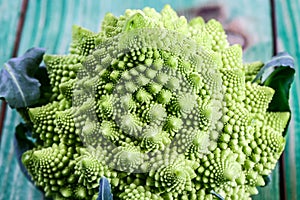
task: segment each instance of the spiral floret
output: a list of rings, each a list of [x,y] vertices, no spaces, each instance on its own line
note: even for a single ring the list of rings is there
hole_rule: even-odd
[[[44,106],[28,108],[28,113],[32,126],[33,135],[37,141],[35,148],[24,153],[22,160],[32,179],[50,198],[57,199],[96,199],[99,190],[99,181],[103,175],[109,179],[115,199],[212,199],[217,195],[230,199],[248,199],[257,192],[256,187],[265,185],[263,177],[269,175],[274,168],[285,146],[285,139],[283,134],[290,116],[289,112],[272,112],[267,109],[274,95],[274,89],[251,82],[263,64],[259,62],[244,64],[242,58],[242,48],[238,45],[230,45],[222,25],[214,19],[206,23],[199,17],[187,22],[186,18],[178,15],[169,5],[159,13],[148,7],[141,10],[126,10],[123,16],[117,17],[110,13],[105,16],[101,26],[101,32],[95,33],[74,25],[69,55],[45,55],[44,61],[49,73],[52,95]]]

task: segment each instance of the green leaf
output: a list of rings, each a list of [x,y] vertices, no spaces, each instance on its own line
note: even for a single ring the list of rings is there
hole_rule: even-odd
[[[276,91],[268,107],[268,111],[277,112],[290,112],[289,102],[289,98],[290,88],[292,83],[294,79],[295,71],[294,64],[294,60],[287,52],[282,52],[273,57],[260,71],[256,77],[253,81],[254,82],[260,79],[261,85],[267,86],[272,88]],[[285,136],[287,127],[283,134]]]
[[[33,183],[31,178],[28,173],[27,169],[25,167],[22,162],[22,157],[23,153],[35,147],[35,142],[33,138],[31,136],[31,132],[26,124],[20,123],[20,124],[16,126],[15,130],[14,145],[14,150],[17,157],[17,160],[21,170],[26,177],[27,179]]]
[[[97,200],[113,200],[113,196],[111,192],[111,187],[109,182],[107,178],[106,177],[102,177],[100,180],[99,189],[99,194]]]
[[[19,57],[10,59],[7,63],[5,63],[3,68],[0,72],[0,98],[5,99],[9,106],[13,108],[20,108],[29,106],[34,104],[38,102],[40,97],[40,88],[41,84],[35,77],[35,75],[39,69],[39,66],[43,58],[44,52],[45,54],[45,49],[39,48],[32,48],[27,50],[24,55]]]
[[[265,185],[261,187],[265,187],[271,183],[272,179],[272,178],[271,174],[267,175],[263,175],[263,180],[264,178]]]
[[[35,75],[35,77],[40,83],[41,84],[40,89],[40,97],[37,104],[32,105],[35,106],[41,106],[46,104],[49,103],[51,97],[53,93],[52,92],[52,88],[50,83],[50,79],[46,68],[45,66],[40,66],[37,71]]]

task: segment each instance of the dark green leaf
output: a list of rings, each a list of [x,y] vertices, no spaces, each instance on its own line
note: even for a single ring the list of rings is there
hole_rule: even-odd
[[[37,103],[40,97],[40,82],[34,77],[37,71],[45,53],[45,49],[39,48],[32,48],[27,50],[24,55],[19,57],[10,59],[7,63],[5,63],[3,68],[0,72],[0,97],[6,100],[9,105],[13,108],[17,108],[26,107]]]
[[[275,90],[275,93],[269,106],[268,110],[271,111],[275,111],[279,112],[290,111],[289,104],[289,91],[292,83],[294,79],[295,70],[291,68],[281,66],[275,69],[271,75],[262,83],[266,86],[269,86]]]
[[[15,132],[14,143],[14,149],[17,157],[18,163],[20,167],[21,170],[27,178],[29,180],[32,182],[27,170],[23,164],[22,161],[22,156],[24,152],[33,148],[34,146],[35,148],[34,140],[31,136],[31,132],[27,126],[26,124],[20,123],[20,124],[16,126]]]
[[[265,185],[261,187],[265,187],[271,183],[272,179],[272,178],[271,174],[267,175],[264,175],[263,177],[265,184]]]
[[[99,189],[99,194],[97,200],[113,200],[113,196],[111,192],[111,187],[109,182],[107,178],[106,177],[102,177],[100,180]]]
[[[50,98],[52,95],[52,88],[50,83],[50,79],[46,68],[45,66],[40,66],[37,71],[35,75],[35,77],[40,83],[41,84],[40,89],[40,98],[37,104],[32,105],[35,106],[39,106],[44,105],[48,103],[49,103]]]
[[[294,59],[286,52],[281,52],[276,55],[272,57],[272,59],[263,66],[255,78],[252,82],[257,82],[260,78],[263,83],[276,68],[281,66],[284,67],[288,67],[294,69]]]
[[[253,81],[254,82],[260,79],[261,85],[267,86],[272,88],[276,91],[268,107],[268,111],[277,112],[290,112],[289,101],[289,93],[291,85],[294,79],[295,70],[294,65],[294,60],[287,52],[282,52],[275,56],[267,63],[265,65],[260,71],[257,76]],[[286,129],[283,134],[284,136],[286,133]]]

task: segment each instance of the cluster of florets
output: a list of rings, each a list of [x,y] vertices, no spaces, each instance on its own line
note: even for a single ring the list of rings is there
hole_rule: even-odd
[[[94,33],[74,25],[72,42],[69,55],[44,55],[44,61],[48,71],[52,89],[52,96],[44,106],[32,108],[28,110],[34,134],[37,140],[37,147],[24,153],[22,160],[36,185],[42,188],[48,196],[57,199],[96,199],[99,185],[99,180],[103,175],[109,179],[115,199],[212,199],[219,195],[226,199],[249,199],[251,195],[258,193],[256,187],[265,185],[263,177],[269,175],[274,168],[285,146],[285,140],[282,134],[289,117],[289,113],[269,112],[267,109],[274,93],[273,89],[251,82],[257,69],[261,67],[263,63],[242,64],[242,48],[238,45],[230,46],[220,23],[212,19],[206,23],[199,17],[187,22],[186,17],[180,17],[167,5],[159,14],[152,8],[141,10],[127,10],[123,16],[116,17],[111,14],[105,15],[100,33]]]

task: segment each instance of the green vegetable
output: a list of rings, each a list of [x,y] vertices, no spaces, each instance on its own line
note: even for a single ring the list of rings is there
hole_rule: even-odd
[[[268,111],[283,112],[290,112],[289,101],[289,90],[294,80],[295,69],[294,64],[294,59],[289,55],[285,52],[282,52],[275,56],[262,68],[253,81],[255,81],[261,78],[261,82],[265,85],[274,89],[275,93],[268,107]],[[287,132],[287,125],[283,133],[284,137]]]
[[[69,55],[45,55],[44,60],[50,77],[51,91],[43,91],[52,95],[44,105],[27,109],[36,143],[34,148],[25,152],[22,157],[22,161],[36,185],[44,190],[47,197],[55,199],[101,199],[103,195],[109,194],[105,177],[109,180],[114,199],[239,199],[248,199],[258,192],[256,187],[265,185],[264,178],[272,172],[285,146],[285,139],[282,134],[286,127],[290,116],[289,110],[277,112],[268,108],[276,90],[252,81],[263,65],[260,61],[245,65],[242,60],[242,48],[238,45],[229,45],[224,30],[219,22],[212,20],[206,23],[199,17],[188,22],[184,17],[180,17],[167,5],[159,14],[152,7],[141,10],[127,10],[123,16],[116,17],[109,13],[104,17],[100,33],[94,33],[77,26],[73,26],[73,38]]]

